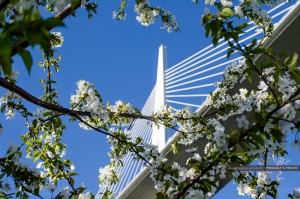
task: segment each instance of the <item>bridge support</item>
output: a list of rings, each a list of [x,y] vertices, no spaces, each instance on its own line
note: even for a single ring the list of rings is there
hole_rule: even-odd
[[[154,108],[154,112],[156,112],[161,109],[161,107],[165,105],[165,74],[164,72],[166,68],[167,64],[167,50],[166,46],[161,45],[159,48],[158,61],[157,71],[156,88],[156,92]],[[157,146],[159,151],[162,151],[165,145],[166,141],[166,130],[165,126],[161,125],[153,125],[152,142],[152,144]]]

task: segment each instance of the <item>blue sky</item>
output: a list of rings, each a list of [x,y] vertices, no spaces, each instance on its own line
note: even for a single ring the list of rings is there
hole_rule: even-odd
[[[162,44],[168,47],[168,64],[173,65],[191,55],[210,44],[210,40],[205,38],[201,23],[201,18],[203,7],[202,3],[197,5],[190,1],[179,1],[170,3],[169,1],[160,1],[159,5],[175,14],[180,26],[180,31],[176,33],[169,33],[165,30],[161,30],[159,21],[149,27],[142,26],[136,21],[133,9],[133,2],[129,1],[127,11],[127,19],[123,22],[112,20],[112,12],[119,7],[119,1],[99,1],[98,14],[91,20],[87,19],[87,15],[82,9],[77,12],[77,17],[68,18],[65,22],[67,28],[61,28],[54,31],[61,31],[66,43],[57,52],[63,56],[59,73],[54,75],[54,79],[58,82],[57,89],[60,95],[59,100],[63,106],[68,107],[70,96],[76,92],[76,81],[83,79],[95,84],[95,88],[99,91],[105,101],[109,101],[113,103],[118,100],[132,103],[135,107],[142,108],[155,83],[158,47]],[[67,126],[64,137],[64,142],[68,145],[67,157],[73,160],[78,174],[77,180],[78,186],[83,181],[94,194],[98,189],[98,171],[99,167],[107,165],[109,161],[107,154],[109,147],[106,143],[105,136],[95,132],[80,129],[77,123],[71,123],[66,120]],[[25,89],[31,92],[36,96],[41,96],[41,91],[39,81],[43,76],[42,70],[35,64],[30,75],[25,71],[25,67],[18,57],[15,58],[14,68],[20,72],[19,84]],[[18,118],[7,122],[1,114],[0,123],[5,126],[5,131],[0,140],[0,148],[2,152],[9,142],[18,142],[15,137],[25,132],[24,123]],[[236,185],[227,187],[215,197],[236,198]],[[289,181],[292,176],[299,179],[299,172],[290,172],[286,181],[284,190],[288,187],[290,191],[294,188]],[[35,63],[42,60],[37,48],[32,50],[35,55]],[[157,1],[153,1],[151,5],[156,5]],[[297,180],[293,180],[292,185],[296,184]],[[296,157],[298,154],[293,153]]]

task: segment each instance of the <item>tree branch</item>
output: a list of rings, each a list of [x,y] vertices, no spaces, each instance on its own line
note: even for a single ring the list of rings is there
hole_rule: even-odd
[[[67,114],[74,117],[79,115],[82,116],[87,116],[91,114],[87,112],[86,112],[71,110],[58,105],[51,104],[37,98],[26,91],[20,87],[16,85],[11,83],[7,80],[4,78],[0,77],[0,86],[9,90],[17,94],[28,101],[39,106],[44,108],[62,113]]]
[[[81,6],[81,1],[79,1],[74,5],[71,4],[73,3],[68,4],[62,11],[55,15],[55,18],[57,18],[61,20],[63,20],[70,15]]]
[[[191,187],[196,183],[198,182],[201,177],[202,177],[216,165],[219,163],[219,159],[220,158],[224,157],[224,154],[220,154],[220,155],[218,159],[216,160],[214,161],[202,170],[200,174],[186,183],[185,187],[172,198],[174,199],[178,199],[182,197],[188,190]],[[291,103],[294,99],[296,97],[300,94],[300,88],[298,88],[289,98],[280,105],[273,109],[267,116],[267,118],[271,118],[276,112],[289,103]],[[256,127],[260,125],[261,124],[257,124],[244,131],[239,138],[239,140],[243,139],[245,137]],[[228,144],[228,148],[231,148],[238,143],[240,142],[236,141]]]

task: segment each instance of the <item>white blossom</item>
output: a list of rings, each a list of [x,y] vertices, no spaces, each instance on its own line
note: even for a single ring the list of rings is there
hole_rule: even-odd
[[[64,187],[60,193],[60,196],[63,198],[61,199],[66,199],[70,196],[69,195],[68,187]]]
[[[103,167],[105,168],[101,167],[99,169],[99,179],[101,187],[106,187],[110,185],[117,180],[120,176],[119,174],[115,172],[115,170],[116,168],[110,165],[106,165],[108,166]]]
[[[61,32],[51,32],[52,35],[55,36],[56,39],[54,43],[52,41],[52,47],[57,48],[61,47],[62,46],[64,42],[64,38],[61,34]]]
[[[249,125],[249,121],[247,120],[245,115],[240,116],[242,117],[236,119],[238,127],[238,128],[242,128],[247,129]]]
[[[231,7],[232,6],[232,2],[227,0],[220,0],[221,4],[226,7]]]
[[[8,109],[8,111],[4,114],[6,115],[6,119],[13,119],[15,117],[15,113],[14,113],[13,109]]]
[[[293,196],[293,199],[300,199],[300,186],[299,188],[295,188],[294,192],[292,196]]]
[[[52,183],[49,183],[46,185],[46,189],[51,192],[54,192],[55,191],[57,186],[56,185]]]
[[[241,7],[242,6],[235,6],[234,9],[235,13],[237,16],[242,17],[244,15],[242,10]]]
[[[85,193],[81,193],[78,197],[78,199],[91,199],[92,198],[92,194],[89,192]]]

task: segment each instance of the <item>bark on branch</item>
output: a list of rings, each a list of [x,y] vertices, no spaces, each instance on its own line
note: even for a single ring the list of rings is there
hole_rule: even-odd
[[[4,78],[0,77],[0,86],[9,90],[12,92],[17,94],[28,101],[41,107],[51,110],[61,113],[66,114],[72,116],[86,116],[91,114],[87,112],[76,111],[53,104],[51,104],[37,98],[26,91],[20,87],[16,85],[11,83]]]

